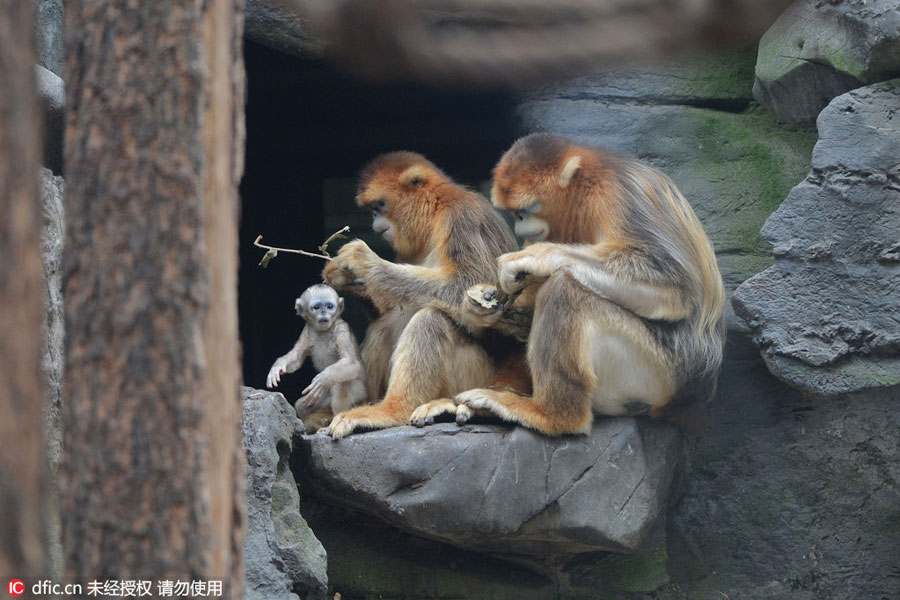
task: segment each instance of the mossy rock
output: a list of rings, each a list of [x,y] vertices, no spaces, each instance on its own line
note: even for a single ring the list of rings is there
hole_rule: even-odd
[[[900,72],[900,12],[895,1],[878,0],[871,2],[797,2],[787,9],[760,39],[753,95],[780,119],[790,123],[811,125],[832,99],[850,90],[897,76]]]

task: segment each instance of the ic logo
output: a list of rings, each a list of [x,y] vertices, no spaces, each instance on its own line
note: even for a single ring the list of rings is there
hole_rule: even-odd
[[[25,585],[23,581],[16,579],[14,579],[9,582],[8,587],[8,591],[10,595],[16,597],[20,596],[24,593],[25,589]]]

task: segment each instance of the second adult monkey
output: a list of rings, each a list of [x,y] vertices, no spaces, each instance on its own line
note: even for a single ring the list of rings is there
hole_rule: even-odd
[[[477,388],[455,395],[457,422],[464,421],[472,410],[485,411],[551,435],[589,432],[593,415],[648,415],[670,418],[690,430],[700,430],[705,401],[713,394],[722,357],[724,334],[724,290],[713,249],[690,205],[666,175],[643,162],[546,134],[533,134],[514,143],[495,168],[492,196],[495,206],[514,212],[516,232],[529,243],[523,250],[500,256],[496,278],[504,292],[511,294],[528,287],[518,301],[533,301],[534,317],[527,347],[527,360],[534,392],[526,395],[515,389]],[[503,325],[498,310],[493,313],[464,300],[469,309],[468,321],[491,327]],[[415,413],[415,423],[455,409],[446,402],[432,402]],[[490,286],[478,286],[477,292],[491,294]]]
[[[408,152],[395,152],[375,158],[361,173],[357,199],[359,206],[372,210],[374,230],[383,235],[396,252],[397,264],[380,258],[363,241],[348,242],[325,268],[323,276],[329,284],[367,298],[381,315],[369,328],[363,347],[363,358],[369,374],[371,392],[384,399],[376,405],[358,407],[336,416],[329,430],[338,439],[360,428],[384,428],[408,423],[411,413],[419,404],[489,383],[503,357],[504,344],[493,331],[472,332],[459,325],[459,300],[467,289],[478,282],[494,280],[498,255],[517,249],[515,239],[502,217],[479,195],[459,185],[421,155]],[[450,309],[433,308],[433,302]]]

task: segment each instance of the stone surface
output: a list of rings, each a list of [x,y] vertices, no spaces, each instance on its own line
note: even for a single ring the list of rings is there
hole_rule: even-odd
[[[63,0],[32,0],[34,7],[35,57],[37,63],[60,77],[63,77],[64,51],[64,13]]]
[[[667,554],[663,529],[653,530],[643,548],[628,554],[597,552],[580,554],[539,566],[518,564],[509,560],[464,550],[410,535],[366,515],[320,504],[315,499],[305,498],[302,507],[304,516],[323,541],[329,556],[329,593],[341,593],[344,598],[376,598],[506,600],[546,600],[598,598],[623,599],[627,593],[654,590],[668,581],[666,566]]]
[[[773,25],[760,41],[753,93],[759,102],[771,110],[781,119],[790,123],[812,124],[821,110],[835,97],[852,89],[900,75],[900,0],[797,0]]]
[[[39,65],[35,65],[36,83],[37,91],[42,103],[42,113],[44,128],[44,165],[57,174],[62,174],[62,162],[65,108],[66,104],[65,93],[65,85],[62,79],[51,71]]]
[[[242,387],[244,444],[247,458],[247,494],[248,528],[246,540],[246,600],[324,599],[327,588],[326,557],[325,550],[301,516],[299,510],[299,493],[289,465],[293,437],[303,429],[292,408],[281,394],[255,390]]]
[[[835,99],[818,118],[819,140],[814,149],[811,170],[806,180],[795,187],[780,208],[767,220],[761,235],[773,245],[776,264],[743,284],[734,295],[734,309],[750,326],[767,364],[777,377],[807,393],[824,396],[881,387],[900,386],[900,225],[900,79],[852,91]]]
[[[367,515],[321,504],[305,496],[302,506],[303,514],[322,542],[328,553],[329,598],[337,592],[344,598],[466,599],[489,600],[549,600],[559,598],[557,587],[551,580],[522,566],[497,558],[464,550],[408,534]]]
[[[346,598],[448,598],[540,600],[552,598],[614,598],[618,600],[721,600],[725,597],[744,600],[868,600],[895,597],[900,585],[896,559],[900,554],[900,506],[900,446],[896,442],[900,421],[896,408],[898,394],[877,393],[813,402],[772,376],[748,340],[732,336],[717,395],[710,407],[711,429],[700,438],[686,438],[683,483],[672,493],[677,503],[669,513],[666,545],[655,544],[651,533],[648,547],[634,554],[583,553],[560,565],[558,581],[548,580],[512,564],[404,534],[363,513],[342,511],[305,497],[302,511],[329,552],[329,584]]]
[[[285,9],[276,2],[265,0],[248,0],[245,5],[244,36],[249,39],[286,54],[308,58],[320,57],[324,50],[324,43],[312,35],[307,24],[293,13]]]
[[[622,552],[635,551],[662,514],[680,453],[681,435],[672,425],[642,419],[598,419],[590,436],[570,436],[552,439],[520,427],[440,424],[421,429],[403,427],[355,435],[336,442],[323,435],[304,436],[295,457],[295,468],[303,473],[304,490],[333,503],[372,514],[402,529],[465,549],[531,557],[603,550]]]
[[[710,406],[710,431],[686,443],[685,492],[669,520],[667,569],[672,582],[651,596],[659,600],[721,600],[727,598],[746,600],[865,600],[895,598],[900,590],[900,569],[896,568],[900,549],[900,465],[898,393],[883,391],[814,401],[771,376],[753,347],[739,348],[729,347],[716,399]]]
[[[700,54],[673,61],[610,69],[571,80],[560,86],[553,86],[532,95],[533,98],[556,100],[565,99],[658,106],[679,105],[739,109],[745,108],[753,99],[750,86],[753,79],[754,55],[753,49],[739,50],[724,50],[715,54]]]

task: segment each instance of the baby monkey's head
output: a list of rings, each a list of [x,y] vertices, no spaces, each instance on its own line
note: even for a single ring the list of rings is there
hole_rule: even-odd
[[[328,285],[318,284],[307,288],[295,302],[295,309],[298,315],[302,317],[310,327],[317,331],[323,332],[329,330],[340,316],[343,310],[344,304],[343,298],[339,297],[336,291]]]

